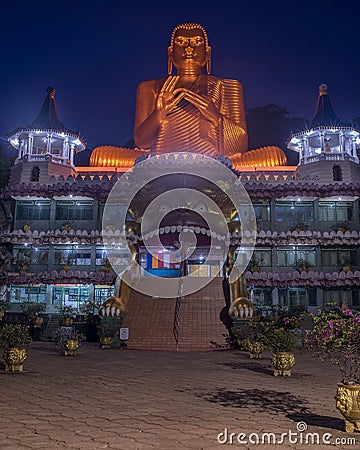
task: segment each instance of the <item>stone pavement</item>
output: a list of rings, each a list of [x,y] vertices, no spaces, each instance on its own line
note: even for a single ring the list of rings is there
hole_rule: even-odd
[[[28,349],[29,355],[22,374],[9,374],[0,369],[0,450],[35,449],[39,450],[66,449],[166,449],[204,449],[209,450],[225,448],[258,449],[322,449],[326,448],[359,449],[360,433],[345,433],[342,417],[335,407],[334,395],[339,377],[337,370],[329,364],[312,360],[308,355],[296,353],[297,363],[290,378],[273,377],[269,352],[260,360],[251,360],[246,353],[235,350],[226,351],[175,353],[121,349],[101,350],[95,343],[82,343],[75,357],[65,357],[55,343],[35,342]],[[304,442],[307,432],[319,433],[321,440],[325,433],[330,433],[329,445]],[[281,433],[296,433],[298,422],[305,422],[308,427],[300,444],[301,433],[292,436],[292,445],[286,436],[283,444],[279,443]],[[276,433],[277,445],[270,445],[265,437],[264,444],[253,444],[256,440],[255,432],[261,441],[264,432]],[[356,444],[347,441],[341,445],[336,445],[336,438],[347,439],[351,437],[356,439]],[[230,433],[236,433],[232,446],[230,442]],[[241,444],[236,439],[239,433],[247,433],[240,437]]]

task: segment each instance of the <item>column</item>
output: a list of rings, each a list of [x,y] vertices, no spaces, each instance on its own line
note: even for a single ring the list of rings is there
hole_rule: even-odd
[[[340,130],[339,137],[340,153],[344,153],[345,152],[344,143],[344,133],[345,132],[341,131]]]
[[[22,158],[26,149],[25,142],[23,139],[20,141],[18,157],[19,159],[23,159]]]
[[[321,153],[324,153],[325,151],[325,133],[320,131],[319,134],[320,139]]]
[[[33,135],[31,134],[29,134],[28,139],[28,144],[27,153],[29,156],[33,154]]]
[[[52,285],[46,285],[46,312],[55,312],[55,310],[52,304]]]
[[[63,142],[63,147],[62,154],[63,162],[65,165],[69,157],[69,142],[67,137]]]
[[[275,307],[275,305],[279,305],[279,295],[278,288],[276,287],[274,287],[272,291],[272,303]]]
[[[352,145],[352,155],[355,159],[357,156],[356,141],[355,137],[352,137],[352,141],[351,139]]]
[[[94,284],[90,284],[89,287],[89,300],[90,302],[94,302],[95,300],[95,286]]]
[[[49,134],[47,135],[46,148],[46,152],[47,154],[51,154],[51,134]]]
[[[74,153],[75,145],[73,144],[71,144],[70,149],[70,155],[69,159],[70,165],[74,166],[73,165],[74,157]]]
[[[308,140],[307,136],[303,136],[302,138],[303,150],[303,155],[302,155],[304,159],[304,164],[308,163],[307,162],[307,159],[309,155],[308,148]]]

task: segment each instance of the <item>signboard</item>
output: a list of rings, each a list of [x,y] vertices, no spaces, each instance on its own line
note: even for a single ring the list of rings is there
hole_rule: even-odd
[[[122,327],[124,328],[120,328],[120,336],[119,334],[120,340],[125,341],[129,339],[129,328],[127,327]]]

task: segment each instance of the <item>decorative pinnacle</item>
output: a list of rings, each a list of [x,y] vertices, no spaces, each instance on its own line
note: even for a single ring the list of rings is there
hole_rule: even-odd
[[[54,98],[55,94],[55,88],[50,86],[48,87],[47,87],[46,91],[47,95],[48,95],[52,98]]]
[[[319,86],[319,95],[327,95],[327,88],[328,90],[327,84],[323,83]]]

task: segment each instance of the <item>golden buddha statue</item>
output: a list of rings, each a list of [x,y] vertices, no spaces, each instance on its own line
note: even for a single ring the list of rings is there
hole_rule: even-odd
[[[248,151],[248,143],[242,83],[236,80],[219,78],[211,75],[211,49],[206,31],[201,25],[194,23],[183,23],[174,28],[168,50],[168,77],[158,80],[143,81],[138,86],[136,100],[136,111],[134,131],[134,138],[136,146],[153,154],[157,154],[180,151],[198,152],[211,157],[222,155],[233,160],[235,166],[247,166],[274,166],[286,164],[286,157],[282,150],[276,147],[271,147]],[[173,75],[173,65],[178,73]],[[202,73],[205,67],[207,74]]]

